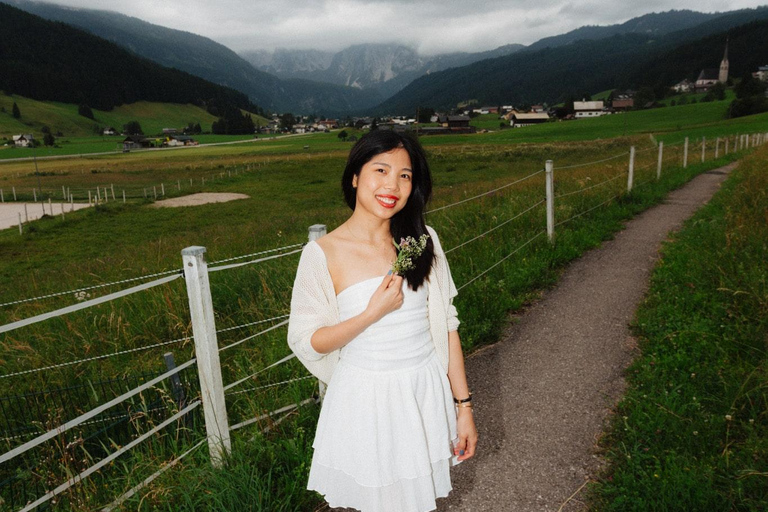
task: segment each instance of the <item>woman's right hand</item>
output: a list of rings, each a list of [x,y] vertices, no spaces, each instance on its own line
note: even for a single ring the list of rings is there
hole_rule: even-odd
[[[403,303],[403,298],[402,287],[403,277],[393,273],[385,276],[369,301],[366,311],[374,323],[387,314],[401,307]]]

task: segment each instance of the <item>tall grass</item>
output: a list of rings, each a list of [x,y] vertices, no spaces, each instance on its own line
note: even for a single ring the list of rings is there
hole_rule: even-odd
[[[768,173],[768,150],[764,147],[741,162],[712,201],[685,224],[685,228],[663,247],[663,256],[653,274],[651,287],[633,323],[641,354],[627,371],[628,389],[617,408],[610,431],[600,443],[611,465],[590,489],[591,510],[612,511],[725,511],[760,511],[768,509],[768,248]]]
[[[563,265],[621,229],[622,221],[661,199],[669,191],[705,169],[724,163],[727,159],[679,168],[680,146],[669,146],[661,181],[655,181],[656,152],[647,139],[601,141],[590,144],[556,144],[486,147],[429,147],[437,186],[433,208],[450,204],[536,173],[548,157],[556,161],[556,194],[571,194],[557,200],[556,222],[567,221],[557,228],[557,243],[551,247],[541,236],[502,264],[463,287],[545,228],[543,207],[537,208],[483,237],[449,253],[454,280],[462,289],[456,302],[462,321],[462,341],[467,351],[496,339],[510,312],[533,299],[541,289],[554,283]],[[67,221],[44,219],[26,236],[0,232],[0,249],[13,257],[0,261],[0,274],[8,286],[0,290],[1,302],[180,266],[180,248],[191,245],[207,245],[211,260],[305,241],[307,226],[320,222],[332,229],[349,216],[338,190],[338,171],[343,165],[343,156],[321,156],[278,161],[258,172],[216,183],[217,190],[247,191],[249,200],[178,210],[148,209],[139,204],[111,204],[67,217]],[[162,478],[127,504],[127,508],[144,510],[181,505],[190,510],[203,505],[223,510],[298,510],[319,502],[317,497],[303,491],[316,408],[308,407],[295,412],[297,421],[284,421],[268,436],[242,431],[234,437],[253,435],[260,448],[239,445],[227,470],[244,484],[232,487],[233,480],[209,468],[204,449]],[[0,352],[0,363],[5,373],[182,338],[190,334],[185,289],[179,280],[147,292],[5,335]],[[296,256],[210,275],[218,328],[286,314],[296,263]],[[544,197],[543,173],[511,187],[428,215],[427,222],[438,231],[447,251],[524,211]],[[15,379],[0,379],[3,394],[160,367],[162,351],[173,350],[178,364],[193,356],[192,342],[180,341],[177,345],[115,357]],[[125,456],[123,477],[96,477],[84,496],[61,505],[62,509],[85,510],[131,487],[194,442],[195,434],[182,438],[169,431],[147,447]],[[222,371],[226,385],[288,354],[284,330],[276,330],[222,354]],[[237,395],[227,402],[232,424],[309,396],[316,386],[311,379]],[[628,164],[624,156],[605,163],[564,168],[626,152],[631,141],[639,147],[634,192],[587,213],[591,208],[621,193],[627,183],[619,177]],[[68,298],[22,304],[3,310],[3,323],[76,301]],[[256,387],[306,375],[301,366],[293,360],[248,383]],[[42,448],[37,460],[48,460],[48,485],[64,478],[67,464],[55,465]],[[262,329],[263,325],[224,333],[219,340],[221,347]],[[207,488],[194,485],[187,471],[202,475]],[[82,411],[61,411],[56,421],[70,419]],[[265,470],[255,474],[252,468],[266,459]]]

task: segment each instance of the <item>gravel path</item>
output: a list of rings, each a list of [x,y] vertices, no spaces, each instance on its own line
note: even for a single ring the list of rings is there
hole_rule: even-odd
[[[612,240],[585,255],[567,268],[557,286],[523,314],[504,334],[500,342],[475,353],[466,360],[469,384],[475,398],[475,411],[480,437],[478,452],[474,458],[454,468],[452,474],[454,489],[448,498],[440,500],[438,511],[455,510],[464,512],[497,511],[556,511],[571,512],[584,509],[579,492],[588,478],[594,477],[603,463],[596,453],[596,441],[607,424],[608,415],[625,390],[623,371],[633,358],[636,346],[627,326],[643,297],[662,242],[714,194],[735,164],[702,174],[669,195],[665,202],[637,216]]]

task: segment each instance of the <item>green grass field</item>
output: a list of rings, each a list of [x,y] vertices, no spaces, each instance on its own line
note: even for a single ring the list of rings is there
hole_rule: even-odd
[[[55,102],[43,102],[16,95],[10,96],[0,93],[0,137],[11,138],[12,134],[31,133],[42,140],[41,128],[48,125],[54,133],[61,132],[64,138],[93,137],[95,124],[101,127],[113,127],[119,131],[125,123],[135,120],[139,122],[144,133],[148,135],[162,134],[163,128],[174,128],[180,130],[190,123],[200,123],[205,131],[209,131],[216,118],[201,108],[193,105],[145,102],[145,101],[119,106],[110,111],[93,110],[94,120],[78,115],[78,105]],[[21,113],[21,119],[15,119],[12,115],[12,105],[16,101]],[[269,121],[261,116],[253,115],[254,121],[264,125]]]
[[[610,431],[601,444],[611,464],[591,489],[591,510],[610,511],[689,510],[768,510],[768,345],[768,272],[767,268],[768,212],[768,148],[764,147],[742,161],[711,202],[690,219],[663,249],[663,256],[653,274],[650,290],[633,323],[642,353],[626,371],[629,386],[616,411]]]
[[[0,231],[0,303],[181,267],[180,249],[192,245],[207,246],[209,262],[305,241],[309,225],[322,223],[333,229],[349,216],[337,184],[351,143],[340,141],[335,132],[186,150],[58,160],[40,162],[44,189],[60,194],[61,184],[86,191],[96,185],[141,186],[192,179],[194,184],[179,191],[167,186],[170,196],[200,191],[247,193],[250,199],[179,209],[156,209],[143,199],[103,205],[60,218],[45,218],[28,226],[23,237],[13,230]],[[624,219],[663,199],[666,193],[702,171],[735,158],[734,154],[700,165],[693,145],[690,167],[681,170],[681,145],[667,144],[662,181],[655,182],[656,151],[648,132],[634,132],[626,137],[592,137],[607,128],[592,120],[561,124],[582,126],[582,139],[558,132],[537,142],[517,143],[512,130],[486,135],[424,138],[436,184],[432,208],[460,201],[538,172],[548,158],[559,168],[619,155],[609,162],[556,171],[556,194],[583,191],[556,202],[557,221],[577,215],[623,191],[623,178],[595,188],[587,188],[626,172],[628,147],[633,143],[638,149],[635,192],[559,227],[556,246],[550,248],[542,236],[544,217],[541,206],[473,243],[449,253],[453,276],[461,290],[456,302],[462,319],[461,337],[467,352],[497,339],[512,312],[534,299],[542,289],[555,283],[562,266],[620,229]],[[3,335],[0,351],[0,369],[3,374],[131,349],[135,352],[0,381],[0,395],[163,369],[162,352],[173,351],[178,365],[193,356],[194,349],[189,339],[149,350],[141,348],[190,335],[188,306],[184,284],[180,279],[152,290]],[[132,510],[169,509],[171,503],[187,510],[215,508],[260,497],[259,510],[298,510],[318,503],[317,497],[303,490],[317,408],[302,409],[264,438],[251,428],[238,442],[232,465],[227,472],[211,471],[204,449],[181,472],[171,472],[152,486],[150,494],[129,502]],[[297,256],[292,256],[210,275],[218,329],[286,314]],[[427,216],[448,250],[518,214],[540,201],[545,193],[542,173],[517,185]],[[156,470],[160,462],[184,450],[200,431],[187,438],[160,437],[151,449],[127,456],[108,473],[85,484],[83,494],[66,498],[65,510],[87,510],[103,504]],[[278,329],[221,355],[225,384],[287,355],[284,329]],[[238,396],[227,404],[232,424],[309,396],[317,384],[308,380]],[[741,130],[750,125],[768,132],[768,117],[716,122],[711,112],[667,136],[680,140],[690,130]],[[78,302],[74,294],[0,308],[0,324]],[[82,448],[58,446],[36,450],[36,456],[59,462],[50,468],[51,482],[63,478],[67,458],[88,459]],[[28,162],[0,163],[0,188],[36,186]],[[294,360],[248,384],[267,385],[307,374]],[[221,334],[221,347],[264,328],[258,325]],[[476,280],[472,280],[536,234],[540,237],[511,259]],[[645,125],[664,126],[667,109],[639,113]],[[77,410],[61,410],[59,420],[70,419]],[[191,475],[198,474],[207,485],[200,489]],[[96,296],[116,289],[111,287],[88,292]],[[137,429],[148,428],[150,421],[136,421]]]

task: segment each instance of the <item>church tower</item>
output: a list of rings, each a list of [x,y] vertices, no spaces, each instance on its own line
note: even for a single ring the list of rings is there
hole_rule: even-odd
[[[718,81],[724,84],[727,82],[729,73],[728,48],[728,40],[727,38],[725,49],[724,56],[720,64]]]

